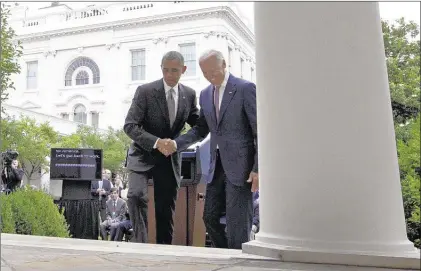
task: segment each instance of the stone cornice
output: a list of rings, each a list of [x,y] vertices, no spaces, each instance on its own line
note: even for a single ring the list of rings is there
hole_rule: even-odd
[[[36,33],[26,34],[18,36],[17,39],[24,42],[38,40],[47,40],[54,37],[101,31],[106,30],[114,30],[116,29],[138,27],[140,25],[157,25],[167,23],[174,23],[183,20],[193,20],[198,18],[200,19],[210,17],[219,17],[225,19],[238,30],[252,48],[255,46],[254,36],[237,15],[233,11],[230,7],[221,6],[219,7],[215,7],[197,10],[179,12],[179,13],[157,15],[146,17],[116,21],[112,21],[103,23],[87,25],[71,28],[54,30]]]

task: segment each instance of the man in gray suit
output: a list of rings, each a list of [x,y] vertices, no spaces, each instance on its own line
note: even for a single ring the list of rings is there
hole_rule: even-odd
[[[115,240],[116,230],[118,226],[125,218],[125,214],[127,209],[127,205],[125,201],[118,196],[118,189],[114,187],[110,191],[110,199],[106,203],[106,219],[100,224],[100,228],[102,240],[107,240],[107,230],[111,230],[110,231],[111,240]]]
[[[129,171],[129,188],[127,196],[128,200],[129,214],[133,225],[134,235],[132,239],[135,242],[147,242],[147,201],[147,184],[150,177],[154,179],[154,191],[156,226],[156,243],[161,244],[171,244],[173,235],[173,214],[175,210],[175,204],[181,177],[181,155],[177,153],[170,155],[164,148],[166,143],[162,138],[174,138],[179,136],[186,122],[191,126],[195,125],[198,117],[198,111],[195,90],[179,83],[180,77],[186,70],[183,57],[179,52],[171,51],[163,56],[161,64],[163,78],[153,82],[138,87],[127,115],[124,126],[124,131],[133,141],[128,151],[127,164]]]
[[[211,84],[200,93],[200,114],[196,125],[187,133],[167,143],[181,152],[193,143],[201,140],[211,133],[210,151],[211,158],[210,169],[206,191],[204,213],[203,219],[214,247],[240,249],[243,242],[247,242],[251,231],[253,214],[252,192],[258,189],[259,181],[258,176],[257,143],[256,102],[256,84],[236,77],[226,71],[226,63],[221,52],[214,50],[209,50],[200,57],[199,63],[204,76]],[[224,226],[220,224],[220,219],[226,211],[226,234]]]

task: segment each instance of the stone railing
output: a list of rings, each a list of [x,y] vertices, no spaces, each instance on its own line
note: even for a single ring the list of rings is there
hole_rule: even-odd
[[[48,24],[48,28],[53,28],[59,23],[68,23],[74,21],[81,21],[90,18],[97,18],[103,22],[109,20],[111,21],[115,19],[123,19],[127,17],[140,16],[148,16],[156,14],[162,14],[174,12],[175,10],[179,11],[180,7],[185,7],[189,10],[193,8],[202,8],[214,6],[229,5],[228,2],[213,3],[211,2],[195,2],[194,5],[191,3],[184,3],[184,1],[175,1],[171,2],[144,2],[120,3],[96,6],[92,6],[77,10],[71,10],[58,13],[44,14],[42,18],[32,18],[30,12],[27,18],[22,20],[24,23],[20,25],[27,29],[29,27],[34,28],[43,25]],[[31,29],[32,32],[35,29]]]
[[[154,4],[152,3],[131,3],[131,4],[123,6],[122,9],[123,12],[127,12],[139,10],[144,9],[153,8],[154,6]]]
[[[47,18],[43,17],[41,18],[26,20],[23,21],[23,27],[34,27],[42,25],[45,25],[46,23],[46,19]]]
[[[75,20],[93,17],[104,16],[108,14],[108,10],[106,8],[102,8],[92,7],[87,9],[76,11],[67,12],[65,15],[65,20],[67,21],[71,20]]]

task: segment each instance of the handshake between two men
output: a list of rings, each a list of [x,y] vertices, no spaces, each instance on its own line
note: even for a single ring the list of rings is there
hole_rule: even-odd
[[[171,139],[158,139],[156,147],[161,153],[167,157],[171,155],[175,152],[177,151],[177,147],[175,141]]]

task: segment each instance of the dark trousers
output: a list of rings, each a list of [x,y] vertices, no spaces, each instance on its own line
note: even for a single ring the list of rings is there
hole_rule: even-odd
[[[99,216],[100,214],[101,222],[102,222],[106,220],[106,209],[101,206],[100,209]]]
[[[221,163],[220,157],[218,151],[213,181],[207,184],[203,219],[208,233],[213,246],[219,248],[242,249],[242,243],[248,242],[252,226],[253,208],[251,185],[245,182],[244,186],[237,186],[228,181]],[[225,214],[226,216],[226,227],[220,223],[220,218]]]
[[[173,215],[175,211],[175,204],[177,197],[178,185],[174,175],[170,158],[166,158],[162,163],[154,166],[149,172],[139,172],[129,171],[129,177],[128,206],[130,218],[133,226],[134,235],[131,242],[148,243],[147,235],[148,223],[147,213],[148,209],[147,184],[149,176],[153,177],[154,187],[155,215],[156,227],[156,244],[172,244],[174,223],[173,222]]]
[[[122,241],[123,239],[124,234],[127,234],[129,230],[130,229],[132,228],[132,224],[130,220],[123,220],[118,226],[116,230],[116,234],[114,240],[115,241]]]

